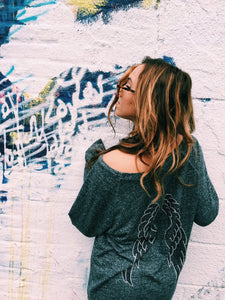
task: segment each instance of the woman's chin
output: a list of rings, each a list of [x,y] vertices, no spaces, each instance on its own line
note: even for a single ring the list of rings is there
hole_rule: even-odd
[[[115,114],[117,117],[121,117],[121,115],[117,106],[115,109]]]

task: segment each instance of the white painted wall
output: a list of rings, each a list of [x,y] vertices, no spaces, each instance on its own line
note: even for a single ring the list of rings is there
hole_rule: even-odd
[[[157,10],[153,6],[148,9],[138,7],[112,13],[112,20],[106,25],[100,20],[90,25],[74,23],[74,17],[69,6],[62,2],[49,6],[49,11],[34,22],[29,23],[10,37],[9,43],[1,46],[0,72],[7,73],[13,64],[15,70],[8,78],[21,90],[26,89],[27,93],[33,97],[37,96],[48,80],[73,66],[87,68],[92,71],[113,71],[116,64],[126,67],[141,60],[146,54],[155,57],[169,56],[173,58],[177,66],[190,73],[193,80],[193,98],[197,128],[195,135],[199,140],[204,152],[208,171],[220,198],[220,209],[219,216],[213,224],[205,228],[194,226],[185,264],[173,300],[199,299],[212,300],[225,299],[225,244],[224,240],[225,224],[225,143],[224,135],[225,127],[225,90],[224,86],[225,70],[225,7],[223,1],[162,0]],[[123,122],[118,125],[118,136],[113,139],[112,131],[107,126],[105,121],[101,121],[102,125],[91,130],[86,122],[80,128],[80,133],[71,138],[72,154],[72,164],[63,170],[64,176],[60,172],[53,176],[47,170],[38,172],[30,165],[23,168],[19,165],[14,167],[7,183],[1,185],[0,190],[7,191],[8,201],[1,204],[0,217],[1,226],[0,237],[0,299],[76,299],[85,300],[89,265],[89,259],[93,240],[82,236],[71,224],[67,214],[82,183],[85,149],[95,140],[100,137],[109,145],[113,144],[127,129],[129,125]],[[42,12],[44,7],[26,9],[27,16]],[[197,98],[211,98],[209,102],[202,102]],[[30,78],[17,82],[31,74]],[[3,123],[0,130],[5,128]]]

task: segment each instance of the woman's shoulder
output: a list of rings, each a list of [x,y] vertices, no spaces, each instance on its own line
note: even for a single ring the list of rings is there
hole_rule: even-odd
[[[137,173],[141,173],[145,171],[146,167],[140,160],[136,158],[136,155],[123,152],[117,149],[116,149],[104,154],[102,158],[105,163],[111,168],[119,172],[124,173],[132,173],[130,174]]]
[[[189,158],[189,160],[193,162],[195,165],[196,167],[197,162],[202,160],[204,160],[202,150],[202,148],[198,140],[195,136],[192,135],[193,140],[194,142],[192,146],[191,152]]]
[[[87,162],[92,158],[100,151],[106,150],[105,149],[105,147],[103,142],[102,139],[98,139],[98,140],[91,144],[92,145],[86,150],[85,155],[85,161]]]

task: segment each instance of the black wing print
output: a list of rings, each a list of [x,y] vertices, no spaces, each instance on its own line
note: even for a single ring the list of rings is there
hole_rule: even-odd
[[[169,249],[168,260],[169,266],[173,265],[177,279],[184,263],[185,259],[187,244],[187,238],[185,233],[182,227],[182,223],[180,218],[180,214],[179,205],[175,199],[170,194],[166,194],[162,209],[169,219],[169,225],[165,233],[165,240],[166,244]]]
[[[150,204],[144,212],[144,214],[141,219],[138,228],[138,239],[135,241],[132,252],[134,259],[134,261],[132,265],[124,271],[122,273],[122,277],[125,282],[132,286],[133,286],[132,279],[132,274],[135,264],[138,269],[139,267],[139,262],[141,259],[144,253],[146,253],[150,247],[154,242],[157,234],[157,228],[155,224],[155,219],[158,213],[159,209],[159,204]]]

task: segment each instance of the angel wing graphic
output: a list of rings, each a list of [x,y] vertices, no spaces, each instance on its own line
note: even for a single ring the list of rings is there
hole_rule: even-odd
[[[187,238],[182,226],[182,223],[180,217],[180,212],[179,205],[175,199],[170,194],[166,194],[162,209],[162,210],[168,217],[169,221],[169,225],[165,233],[165,240],[166,244],[169,249],[168,260],[169,266],[173,265],[177,279],[184,263],[185,259],[186,252],[187,246]]]
[[[155,224],[155,219],[157,216],[159,209],[159,204],[155,203],[157,204],[150,204],[144,212],[144,213],[140,221],[140,223],[138,227],[138,238],[135,242],[133,247],[132,252],[134,259],[134,261],[132,265],[122,272],[122,277],[125,282],[132,286],[133,286],[132,279],[132,273],[135,265],[138,269],[139,267],[139,262],[144,254],[145,254],[154,242],[156,238],[157,230],[157,228]]]
[[[139,263],[143,256],[150,248],[154,243],[157,236],[158,229],[156,225],[157,223],[157,218],[159,218],[158,212],[161,211],[167,216],[168,222],[168,226],[164,234],[166,246],[169,248],[168,253],[168,261],[169,267],[173,266],[177,279],[181,270],[185,260],[186,251],[187,247],[187,238],[181,222],[179,204],[170,194],[166,194],[163,203],[161,207],[158,203],[150,204],[144,212],[139,224],[138,229],[138,237],[133,246],[132,252],[134,259],[134,261],[132,265],[122,272],[122,277],[125,283],[127,283],[131,286],[133,286],[132,277],[132,273],[135,266],[139,269]]]

